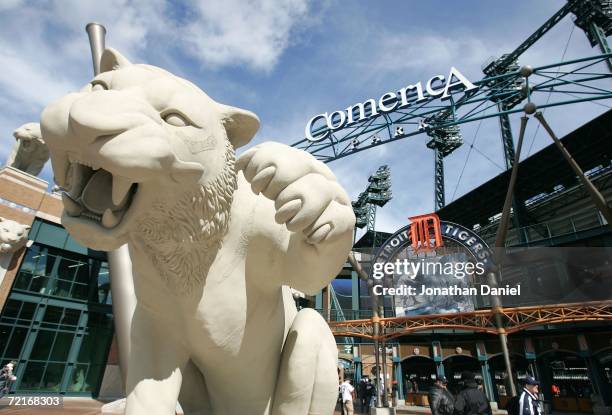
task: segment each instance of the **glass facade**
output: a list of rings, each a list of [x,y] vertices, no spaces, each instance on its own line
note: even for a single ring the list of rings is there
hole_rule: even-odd
[[[88,250],[74,241],[62,227],[36,219],[29,236],[34,242],[25,254],[0,318],[0,358],[3,365],[12,360],[17,362],[15,374],[17,378],[11,390],[18,393],[58,393],[95,396],[99,388],[113,335],[113,322],[108,264],[104,253]]]

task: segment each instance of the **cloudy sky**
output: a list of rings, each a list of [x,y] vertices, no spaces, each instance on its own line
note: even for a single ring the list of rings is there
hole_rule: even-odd
[[[107,44],[119,50],[132,61],[158,65],[196,83],[217,101],[255,111],[263,124],[252,144],[272,140],[290,144],[302,139],[305,123],[315,114],[337,110],[447,71],[453,65],[474,82],[482,78],[481,64],[490,57],[510,52],[566,2],[562,0],[497,2],[483,1],[384,1],[270,0],[252,1],[230,0],[190,1],[166,0],[105,1],[61,0],[40,2],[1,0],[0,7],[0,159],[5,159],[13,143],[12,131],[24,122],[37,121],[46,103],[86,84],[92,75],[90,51],[84,27],[87,22],[98,21],[108,27]],[[421,135],[344,158],[330,164],[353,199],[366,187],[368,175],[383,163],[391,167],[394,199],[377,214],[379,230],[392,231],[405,224],[408,216],[433,211],[433,153],[425,147],[426,137]],[[460,127],[467,144],[474,141],[478,151],[470,151],[466,144],[446,159],[446,197],[447,203],[501,172],[503,156],[497,121],[493,119]],[[567,17],[519,59],[521,64],[535,65],[559,62],[565,49],[565,59],[595,55],[583,32]],[[560,137],[609,108],[609,104],[588,103],[547,110],[546,116]],[[526,132],[526,149],[533,153],[550,142],[533,121]],[[49,165],[40,176],[51,181]],[[518,130],[518,117],[512,117],[513,127]]]

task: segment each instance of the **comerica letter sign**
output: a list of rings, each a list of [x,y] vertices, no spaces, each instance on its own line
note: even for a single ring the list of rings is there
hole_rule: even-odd
[[[357,122],[402,108],[406,107],[414,103],[419,103],[426,100],[439,97],[443,100],[450,98],[452,92],[456,90],[470,91],[479,87],[471,83],[456,67],[451,67],[448,76],[440,75],[434,76],[426,82],[424,87],[420,81],[400,89],[396,92],[386,92],[377,101],[372,98],[348,107],[344,110],[318,114],[311,118],[305,126],[305,139],[315,142],[325,138],[329,131],[337,130]],[[318,123],[322,127],[313,135],[315,128]]]

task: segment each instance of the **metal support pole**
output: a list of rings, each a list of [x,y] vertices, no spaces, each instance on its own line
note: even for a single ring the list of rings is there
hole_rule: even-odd
[[[514,190],[517,178],[520,154],[522,147],[525,129],[528,119],[525,115],[521,119],[521,124],[519,136],[519,140],[517,146],[517,150],[514,155],[515,159],[513,163],[510,180],[502,211],[502,215],[500,219],[499,226],[496,235],[495,246],[499,248],[504,248],[508,229],[508,224],[510,216],[510,210],[514,196]]]
[[[503,148],[505,165],[507,170],[512,168],[515,162],[515,151],[510,119],[508,114],[501,114],[499,117],[500,128]],[[522,203],[517,199],[516,195],[513,195],[512,204],[513,214],[512,218],[514,227],[519,232],[518,237],[521,242],[525,242],[523,235],[520,231],[521,227],[525,225],[524,217],[524,209],[518,204]],[[507,111],[502,102],[498,102],[497,107],[499,112]]]
[[[507,335],[503,325],[503,319],[501,299],[498,295],[491,295],[492,305],[492,310],[495,316],[495,321],[498,331],[498,335],[504,360],[506,372],[508,379],[508,385],[512,396],[516,396],[516,388],[514,383],[512,370],[507,341]],[[493,288],[498,288],[497,279],[495,273],[491,272],[487,276],[487,284]]]
[[[541,124],[548,133],[563,156],[578,177],[589,194],[593,202],[609,224],[612,224],[612,213],[604,197],[587,177],[571,155],[556,136],[544,118],[542,113],[539,111],[535,113],[535,117]]]
[[[403,373],[402,367],[401,362],[396,363],[396,371],[395,378],[396,376],[398,395],[398,399],[403,400],[405,400]]]
[[[379,352],[380,344],[379,340],[380,332],[380,319],[378,315],[378,311],[373,309],[373,315],[372,319],[374,340],[375,369],[375,375],[376,397],[376,407],[382,407],[381,403],[382,401],[381,389],[380,380],[380,361]]]
[[[380,345],[379,340],[382,331],[380,323],[380,309],[379,307],[380,301],[379,297],[374,294],[373,289],[374,283],[372,278],[368,278],[367,274],[359,262],[355,258],[352,252],[350,252],[348,258],[350,264],[360,277],[367,282],[369,296],[371,300],[372,316],[371,321],[373,329],[375,363],[376,373],[375,378],[376,402],[377,407],[380,407],[381,397],[380,393],[379,368],[380,368],[379,349]]]
[[[490,369],[487,360],[484,360],[481,364],[481,372],[483,379],[483,383],[486,395],[489,401],[494,401],[494,390],[492,381],[490,373]]]
[[[444,169],[443,152],[437,146],[434,150],[434,210],[437,211],[445,206],[445,192]]]
[[[511,126],[509,116],[507,113],[504,113],[498,116],[499,120],[501,133],[502,142],[504,153],[504,158],[506,169],[512,168],[515,158],[515,152],[513,139]],[[498,112],[502,113],[508,109],[504,108],[502,101],[497,103]]]
[[[134,291],[131,258],[126,244],[118,249],[108,253],[108,257],[115,331],[118,345],[120,371],[122,376],[124,392],[126,387],[128,364],[130,349],[130,333],[132,318],[136,305],[136,299]],[[88,23],[86,27],[90,43],[94,72],[97,76],[100,72],[100,61],[105,48],[105,39],[106,29],[99,23]]]
[[[382,404],[385,408],[389,406],[387,390],[389,386],[388,378],[387,363],[386,343],[385,340],[381,340],[382,357],[381,361],[382,369],[383,382],[382,393],[383,397]]]
[[[488,283],[493,287],[497,287],[498,283],[497,279],[497,275],[502,258],[501,251],[504,247],[507,234],[510,211],[515,186],[518,173],[519,160],[523,142],[524,134],[528,119],[525,115],[521,119],[520,132],[509,184],[495,240],[495,258],[493,270],[489,272],[487,277]],[[503,324],[502,304],[499,295],[491,295],[492,309],[495,315],[495,320],[497,328],[506,370],[510,391],[512,396],[516,395],[516,388],[514,383],[507,341],[507,336]]]

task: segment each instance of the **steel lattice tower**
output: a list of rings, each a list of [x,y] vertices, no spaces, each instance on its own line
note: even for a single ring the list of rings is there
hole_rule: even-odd
[[[386,164],[379,167],[375,173],[368,178],[369,183],[365,191],[360,194],[357,200],[352,202],[352,206],[356,217],[356,227],[361,228],[366,227],[367,231],[371,231],[375,232],[376,210],[377,207],[382,207],[392,199],[390,175],[390,170]]]
[[[584,31],[592,47],[598,45],[602,53],[606,54],[612,52],[606,38],[612,33],[612,0],[585,0],[576,2],[575,3],[572,11],[575,16],[573,23]],[[612,71],[612,63],[611,59],[607,59],[608,68]]]
[[[443,110],[430,117],[425,119],[425,123],[423,127],[426,133],[432,139],[427,143],[427,147],[434,150],[434,207],[436,211],[445,206],[445,189],[444,168],[443,159],[463,144],[461,133],[458,125],[454,125],[442,127],[437,125],[449,122],[453,122],[455,120],[453,111]]]

